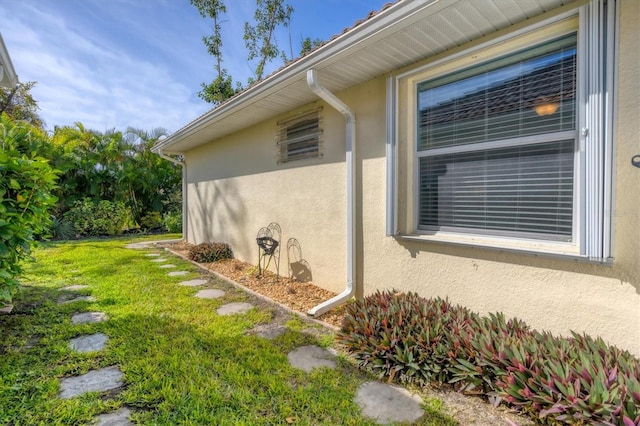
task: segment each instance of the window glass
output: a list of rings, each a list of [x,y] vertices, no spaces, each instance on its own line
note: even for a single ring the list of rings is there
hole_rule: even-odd
[[[513,235],[554,240],[571,241],[573,232],[575,139],[566,133],[576,129],[576,38],[574,34],[455,73],[418,84],[418,90],[419,224],[420,229],[459,230],[496,235]]]
[[[576,36],[573,35],[457,73],[419,84],[418,89],[418,150],[423,150],[513,138],[575,129],[576,73]]]

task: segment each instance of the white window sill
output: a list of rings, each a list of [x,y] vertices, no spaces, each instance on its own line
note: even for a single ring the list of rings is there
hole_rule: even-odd
[[[564,242],[554,242],[512,238],[462,234],[458,233],[436,232],[437,233],[407,234],[399,234],[394,236],[395,239],[410,241],[442,244],[490,250],[499,252],[521,254],[539,257],[548,257],[571,261],[611,265],[613,261],[613,258],[603,259],[591,259],[579,253],[579,247],[573,244]]]

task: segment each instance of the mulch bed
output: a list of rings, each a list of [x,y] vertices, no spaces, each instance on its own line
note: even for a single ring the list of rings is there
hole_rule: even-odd
[[[264,271],[260,277],[256,266],[236,259],[229,259],[210,263],[199,264],[206,268],[222,275],[255,292],[267,297],[298,312],[306,313],[310,309],[336,295],[332,292],[323,289],[310,282],[300,282],[288,277],[278,276],[270,271]],[[336,327],[340,327],[346,310],[344,304],[316,318]],[[189,249],[191,245],[187,243],[172,243],[161,245],[188,258]]]

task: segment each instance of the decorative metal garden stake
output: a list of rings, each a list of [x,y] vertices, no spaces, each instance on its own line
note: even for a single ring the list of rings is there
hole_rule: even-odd
[[[273,222],[267,227],[264,227],[259,230],[256,239],[257,244],[259,248],[258,271],[258,277],[262,276],[262,272],[268,268],[272,259],[273,259],[276,265],[277,272],[276,275],[276,282],[279,276],[280,252],[279,245],[279,241],[281,237],[281,228],[277,223]]]

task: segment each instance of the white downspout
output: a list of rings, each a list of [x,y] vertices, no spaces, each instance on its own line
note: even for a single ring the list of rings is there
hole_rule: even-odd
[[[317,81],[315,69],[308,69],[307,74],[307,83],[310,89],[322,99],[339,112],[344,115],[346,123],[346,149],[347,221],[347,278],[346,287],[343,292],[328,300],[319,304],[308,311],[309,316],[318,316],[347,301],[352,298],[355,292],[356,272],[355,274],[356,252],[355,242],[356,236],[355,220],[356,216],[356,148],[355,144],[356,138],[356,123],[355,114],[338,98],[324,87]]]
[[[180,161],[167,155],[163,151],[160,147],[156,152],[160,157],[182,167],[182,230],[182,237],[180,241],[186,241],[187,237],[187,172],[186,174],[187,167],[185,161]]]

